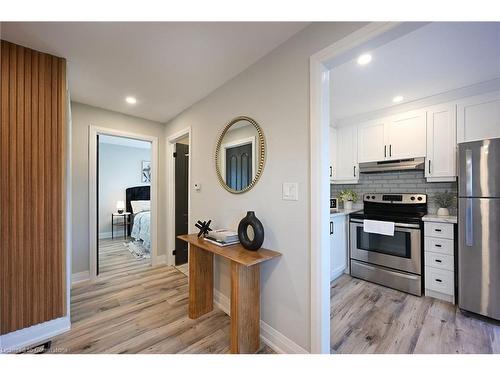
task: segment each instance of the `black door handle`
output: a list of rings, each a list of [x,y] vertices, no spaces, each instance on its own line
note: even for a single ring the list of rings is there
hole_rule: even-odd
[[[332,166],[328,167],[330,168],[330,177],[332,177]]]
[[[330,221],[330,235],[333,235],[333,223],[334,222]]]
[[[428,160],[428,173],[431,174],[431,160]]]
[[[387,147],[388,146],[384,145],[384,159],[386,156],[386,151]]]
[[[389,155],[391,158],[392,154],[392,145],[389,145]]]
[[[353,167],[354,177],[356,177],[356,166]]]

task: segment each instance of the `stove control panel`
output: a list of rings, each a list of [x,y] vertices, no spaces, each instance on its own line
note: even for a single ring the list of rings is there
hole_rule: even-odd
[[[427,194],[407,193],[395,194],[373,193],[365,193],[363,200],[365,202],[381,203],[404,204],[422,204],[427,203]]]

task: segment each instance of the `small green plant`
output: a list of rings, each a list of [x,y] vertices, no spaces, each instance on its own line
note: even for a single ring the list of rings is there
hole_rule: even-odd
[[[357,203],[358,196],[356,192],[352,190],[348,189],[347,190],[343,190],[338,193],[337,198],[342,202],[351,201],[355,203],[356,201]]]
[[[446,191],[445,192],[435,193],[434,196],[434,200],[437,205],[441,208],[448,208],[454,206],[455,198],[456,200],[456,195],[453,193]]]

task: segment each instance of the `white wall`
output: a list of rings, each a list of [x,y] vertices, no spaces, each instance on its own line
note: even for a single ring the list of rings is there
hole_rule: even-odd
[[[107,238],[111,237],[111,214],[117,212],[116,207],[116,202],[120,200],[126,202],[125,190],[130,187],[139,186],[146,186],[151,184],[142,182],[141,173],[143,160],[151,161],[151,145],[147,142],[143,142],[149,145],[149,148],[142,148],[104,143],[99,143],[99,238]],[[114,229],[119,231],[115,234],[121,235],[123,228],[115,227]]]
[[[78,103],[71,102],[72,120],[72,220],[72,274],[89,271],[89,173],[89,129],[90,125],[108,128],[118,129],[128,132],[159,137],[159,163],[158,168],[159,174],[158,209],[158,255],[166,254],[166,245],[165,224],[166,219],[165,212],[166,205],[165,190],[165,158],[164,125],[159,123],[122,114]]]
[[[192,126],[192,184],[200,182],[203,188],[199,191],[191,190],[191,202],[192,212],[190,228],[194,232],[194,223],[200,219],[212,219],[215,227],[237,228],[238,223],[245,215],[247,210],[254,210],[265,227],[265,241],[263,246],[283,253],[282,258],[263,264],[261,274],[261,319],[305,349],[310,350],[310,286],[309,211],[310,203],[309,178],[309,56],[365,25],[364,23],[315,23],[300,32],[236,77],[168,123],[166,133],[170,135],[188,126]],[[262,177],[258,184],[247,193],[234,195],[226,191],[219,185],[216,175],[214,159],[215,146],[220,132],[226,123],[238,115],[246,115],[255,119],[261,126],[267,141],[267,159]],[[227,262],[217,259],[215,266],[215,285],[225,296],[230,297],[229,268]],[[299,182],[299,201],[281,201],[282,182]]]

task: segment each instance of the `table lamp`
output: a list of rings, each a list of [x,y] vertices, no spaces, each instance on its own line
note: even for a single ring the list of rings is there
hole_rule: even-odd
[[[120,214],[124,213],[125,205],[124,201],[117,201],[116,208],[117,208],[117,212]]]

